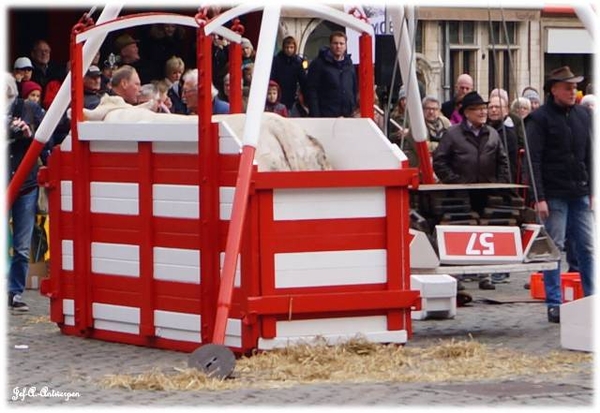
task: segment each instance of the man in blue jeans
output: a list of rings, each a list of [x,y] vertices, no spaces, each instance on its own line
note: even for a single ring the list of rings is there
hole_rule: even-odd
[[[8,307],[15,311],[29,311],[28,306],[22,299],[29,267],[30,248],[37,210],[38,191],[37,174],[38,169],[36,165],[26,178],[10,211],[13,234],[12,239],[13,255],[10,265],[8,281]],[[7,104],[6,123],[6,132],[9,145],[9,180],[14,175],[32,141],[35,128],[40,123],[44,112],[36,102],[26,101],[17,97],[18,93],[14,78],[7,74],[6,79],[6,100]]]
[[[564,250],[567,232],[576,247],[576,255],[579,266],[584,295],[588,296],[594,293],[594,225],[592,206],[592,123],[590,111],[576,103],[577,84],[583,80],[583,76],[575,76],[567,65],[550,72],[544,88],[549,95],[547,102],[529,115],[527,130],[533,170],[533,181],[536,186],[538,196],[535,207],[549,235],[560,250]],[[561,305],[560,266],[556,270],[544,271],[544,277],[548,322],[560,323],[560,303]]]

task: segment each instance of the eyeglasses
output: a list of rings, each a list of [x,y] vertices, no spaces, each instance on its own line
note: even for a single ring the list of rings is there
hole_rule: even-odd
[[[192,89],[194,88],[190,89],[184,89],[182,90],[182,94],[187,94],[189,93],[196,92],[196,89]]]
[[[471,111],[475,111],[484,112],[488,111],[488,107],[486,106],[484,107],[469,107],[466,109],[465,110]]]
[[[438,111],[439,109],[439,107],[424,107],[424,110],[427,111]]]

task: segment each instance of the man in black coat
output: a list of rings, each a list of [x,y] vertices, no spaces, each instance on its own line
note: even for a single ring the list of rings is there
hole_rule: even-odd
[[[545,92],[550,94],[546,103],[530,113],[526,127],[532,165],[533,175],[530,181],[534,183],[537,197],[535,207],[547,231],[559,250],[563,250],[566,236],[574,242],[584,295],[592,295],[594,291],[594,220],[592,208],[592,154],[592,119],[590,111],[576,103],[577,84],[583,80],[583,76],[575,76],[567,65],[550,72],[549,77],[544,87]],[[544,281],[548,322],[560,323],[561,288],[560,264],[556,270],[544,271]]]
[[[310,117],[351,117],[357,106],[358,85],[356,73],[351,58],[346,52],[347,37],[343,32],[335,31],[330,36],[330,45],[321,49],[317,58],[312,61],[308,69],[306,101],[308,105]]]
[[[307,81],[306,69],[309,63],[296,53],[297,49],[296,41],[293,36],[288,36],[283,39],[281,51],[275,56],[273,60],[270,79],[278,83],[281,89],[280,101],[287,107],[288,111],[291,111],[297,98],[298,86],[302,94],[306,95]]]

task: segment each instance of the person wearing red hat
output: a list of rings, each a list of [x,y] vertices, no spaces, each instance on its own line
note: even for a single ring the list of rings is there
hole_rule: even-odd
[[[21,96],[23,99],[31,101],[39,104],[41,99],[42,87],[37,83],[33,81],[24,81],[21,87]]]
[[[270,80],[268,86],[267,95],[265,107],[265,111],[269,112],[273,112],[285,117],[289,116],[287,108],[284,104],[280,102],[280,88],[277,82]]]
[[[593,123],[590,111],[576,103],[577,85],[584,77],[575,75],[567,65],[551,71],[544,86],[544,92],[548,94],[546,102],[530,114],[526,127],[532,166],[532,175],[530,180],[534,186],[536,198],[535,208],[549,235],[560,251],[564,250],[566,237],[573,243],[579,268],[584,295],[588,296],[594,294],[594,220],[592,208],[593,187],[592,178],[592,147]],[[544,281],[548,322],[560,323],[561,288],[560,261],[556,269],[544,271]]]

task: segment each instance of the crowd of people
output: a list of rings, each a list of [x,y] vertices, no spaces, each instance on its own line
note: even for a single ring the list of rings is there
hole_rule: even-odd
[[[441,183],[532,182],[538,196],[532,200],[550,235],[559,248],[571,247],[573,262],[580,270],[586,296],[593,292],[592,216],[590,211],[592,111],[596,102],[591,90],[578,100],[576,85],[583,79],[572,74],[567,66],[551,72],[544,88],[544,99],[534,87],[526,87],[520,96],[512,100],[504,89],[494,89],[486,100],[475,90],[472,76],[465,72],[457,77],[452,98],[444,102],[434,95],[422,95],[423,114],[428,133],[427,140],[437,178]],[[112,53],[104,60],[97,53],[83,80],[85,109],[95,109],[104,94],[119,96],[130,105],[148,104],[157,113],[197,114],[198,69],[187,67],[181,47],[182,34],[174,24],[154,25],[150,33],[151,46],[142,49],[150,52],[140,54],[139,40],[127,32],[116,37]],[[336,30],[310,63],[299,54],[296,39],[286,36],[273,60],[264,109],[282,116],[341,117],[356,116],[359,98],[357,73],[347,50],[347,36]],[[65,77],[69,67],[51,61],[51,48],[47,41],[39,40],[33,44],[29,57],[23,56],[15,60],[7,94],[10,138],[10,177],[14,173],[44,115]],[[11,211],[13,234],[13,254],[9,279],[9,307],[26,312],[28,306],[22,302],[37,195],[36,170],[23,185]],[[230,113],[229,44],[222,38],[214,34],[212,48],[212,83],[213,113]],[[407,117],[406,92],[402,86],[390,117],[395,126],[390,127],[389,139],[406,153],[411,166],[419,166],[419,161]],[[255,51],[251,41],[243,37],[241,67],[243,106],[245,110],[254,71]],[[560,275],[557,270],[544,272],[549,321],[557,322],[560,297]],[[494,289],[496,284],[509,281],[509,274],[495,274],[480,280],[480,289]],[[57,129],[48,146],[60,143],[68,131],[68,122],[64,121]],[[528,141],[533,170],[528,172],[520,164]],[[379,126],[385,130],[383,120],[379,117]]]

